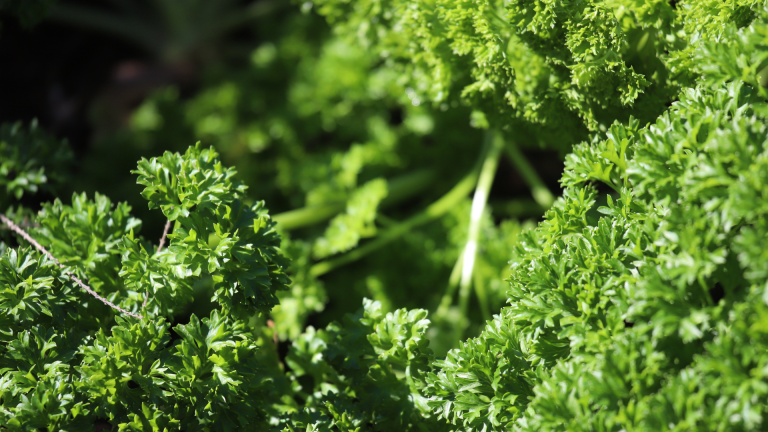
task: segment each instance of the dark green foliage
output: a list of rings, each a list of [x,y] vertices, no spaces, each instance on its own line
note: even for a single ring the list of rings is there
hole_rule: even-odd
[[[78,429],[90,427],[91,421],[71,414],[70,409],[76,414],[86,399],[75,393],[75,374],[72,365],[78,345],[82,342],[84,335],[79,327],[81,319],[75,311],[83,297],[81,293],[72,288],[70,282],[65,282],[58,268],[53,262],[26,249],[8,249],[0,259],[0,282],[3,287],[2,318],[2,351],[0,387],[2,402],[0,423],[11,430],[26,430],[30,428]]]
[[[573,142],[584,134],[582,123],[592,130],[603,128],[615,119],[626,119],[630,113],[651,119],[660,112],[664,102],[674,96],[662,56],[665,50],[674,50],[675,13],[666,1],[641,2],[627,1],[609,3],[599,2],[512,1],[423,1],[353,2],[330,0],[319,2],[318,9],[341,34],[362,39],[362,43],[372,47],[385,61],[403,71],[418,95],[439,104],[460,97],[485,113],[496,127],[511,126],[510,121],[517,117],[539,126],[538,138],[550,145]],[[560,140],[551,140],[553,128],[557,128]]]
[[[0,259],[3,299],[1,304],[3,328],[2,375],[2,424],[16,431],[37,427],[59,430],[85,430],[93,428],[95,419],[103,418],[125,430],[205,430],[213,425],[216,429],[237,430],[248,425],[266,424],[269,408],[258,402],[271,378],[260,373],[259,347],[245,322],[232,316],[247,316],[276,302],[274,292],[286,284],[278,238],[261,202],[247,208],[238,198],[244,188],[230,182],[233,170],[222,170],[215,151],[192,147],[184,156],[167,153],[162,159],[144,160],[139,164],[140,182],[146,184],[150,205],[162,205],[177,224],[168,248],[158,253],[154,246],[135,235],[140,222],[129,215],[130,208],[124,204],[113,206],[108,198],[98,194],[93,202],[84,195],[74,195],[71,207],[58,202],[44,206],[36,221],[41,225],[32,234],[68,269],[87,281],[95,291],[126,309],[147,315],[140,321],[121,316],[80,289],[49,260],[28,249],[8,249]],[[193,314],[188,322],[172,329],[181,338],[172,344],[169,320],[192,300],[192,285],[207,277],[214,281],[215,296],[222,307],[201,320]],[[151,299],[142,311],[142,303],[148,292]],[[206,240],[198,243],[196,233]]]
[[[139,231],[142,222],[130,216],[130,207],[124,203],[113,205],[109,198],[98,194],[91,200],[83,194],[72,196],[72,205],[64,205],[58,199],[51,204],[44,205],[36,220],[40,224],[40,228],[32,230],[35,239],[45,247],[63,264],[69,267],[81,278],[89,280],[92,287],[105,295],[114,299],[125,295],[123,284],[118,275],[122,252],[120,246],[125,235]]]
[[[201,149],[200,144],[188,150],[184,156],[167,152],[160,158],[139,161],[138,182],[146,187],[142,194],[149,202],[150,208],[160,208],[169,220],[176,223],[173,233],[169,235],[171,242],[162,260],[174,276],[183,279],[187,277],[210,277],[214,285],[214,299],[228,312],[238,317],[245,317],[257,311],[267,312],[278,303],[276,291],[287,289],[288,279],[283,268],[288,265],[279,249],[280,241],[262,201],[250,207],[241,201],[246,187],[233,179],[234,169],[224,169],[213,149]],[[136,277],[145,278],[147,273],[138,270],[137,264],[128,260],[128,266],[132,267]],[[143,284],[132,280],[138,287]],[[136,256],[142,255],[136,249]]]
[[[669,113],[647,129],[635,132],[617,125],[610,139],[597,149],[629,143],[620,163],[610,163],[624,182],[618,202],[609,199],[596,230],[606,233],[587,243],[596,243],[615,262],[602,278],[591,277],[591,285],[602,289],[592,305],[576,297],[572,311],[587,328],[579,337],[569,336],[565,327],[557,333],[570,339],[571,357],[559,363],[541,383],[522,423],[524,428],[570,430],[575,427],[588,429],[623,424],[642,430],[654,430],[669,425],[672,429],[761,430],[766,411],[760,386],[754,387],[752,380],[759,381],[766,351],[764,331],[749,323],[750,332],[738,328],[755,319],[766,306],[762,298],[766,279],[754,274],[754,266],[761,267],[743,248],[747,238],[765,235],[759,231],[766,217],[764,196],[767,119],[752,112],[753,90],[735,84],[724,89],[687,91]],[[735,361],[744,375],[729,375],[751,391],[747,400],[723,380],[722,385],[712,386],[722,372],[711,366]],[[579,149],[568,165],[576,172],[592,171],[585,164],[601,157],[579,159]],[[585,296],[590,285],[576,282],[571,289]],[[566,180],[574,188],[593,177],[590,173],[578,179]],[[721,343],[736,349],[726,353]],[[747,343],[737,348],[732,339]],[[567,401],[579,399],[579,408]]]
[[[16,17],[23,26],[28,28],[33,26],[42,20],[48,13],[51,7],[55,4],[56,0],[0,0],[0,12],[8,12],[16,16]]]
[[[426,318],[427,312],[423,310],[400,310],[386,314],[382,311],[380,303],[365,299],[363,310],[344,318],[343,326],[333,323],[324,331],[316,331],[311,327],[295,341],[286,359],[293,379],[300,383],[296,394],[305,401],[305,409],[285,420],[285,431],[310,430],[375,430],[411,429],[418,430],[440,430],[444,427],[428,416],[429,410],[420,391],[423,386],[424,375],[429,368],[432,357],[425,334],[429,322]]]
[[[20,200],[30,201],[33,195],[49,196],[61,192],[63,184],[70,179],[69,170],[72,163],[72,153],[66,143],[58,141],[40,129],[36,121],[32,121],[26,131],[21,122],[0,124],[0,208],[6,217],[26,227],[33,226],[34,212],[18,204]],[[14,245],[10,231],[0,230],[0,253],[4,250],[9,243]]]
[[[114,204],[103,195],[74,194],[70,206],[58,200],[43,206],[28,231],[62,263],[63,269],[16,237],[0,257],[0,424],[8,430],[94,430],[103,421],[120,430],[429,431],[552,431],[765,430],[768,425],[768,251],[768,92],[764,86],[768,51],[768,7],[757,1],[648,2],[392,1],[381,2],[323,0],[316,5],[339,34],[320,48],[279,39],[280,53],[266,44],[254,53],[255,68],[313,51],[290,81],[289,101],[271,112],[254,97],[261,124],[242,121],[236,85],[224,83],[184,107],[198,134],[216,136],[222,123],[239,149],[245,141],[278,167],[269,172],[277,186],[256,186],[279,203],[308,207],[270,217],[264,201],[252,201],[233,168],[225,168],[215,150],[201,146],[140,161],[136,173],[144,198],[170,221],[167,248],[139,236],[140,223],[126,203]],[[566,148],[589,135],[570,150],[561,182],[563,193],[533,230],[513,219],[496,224],[479,199],[485,173],[493,177],[504,137]],[[447,132],[433,150],[411,150],[436,125],[447,126],[470,111],[449,109],[454,102],[469,104],[473,125],[491,129],[476,170],[415,216],[383,216],[381,208],[437,177],[444,186],[480,140],[466,130],[456,156]],[[60,159],[36,159],[7,145],[10,163],[29,180],[7,187],[10,201],[45,184],[42,169]],[[330,298],[340,310],[363,293],[363,309],[321,329],[304,325]],[[78,288],[71,274],[86,280],[96,292],[143,319],[127,317]],[[476,330],[468,313],[471,287],[485,323],[473,338],[454,344],[464,333]],[[309,153],[301,140],[322,137],[320,130],[348,143]],[[471,284],[464,280],[464,258],[473,239],[469,233],[481,232]],[[456,159],[456,165],[413,173],[406,180],[390,177],[397,165],[420,168]],[[160,132],[152,117],[162,94],[138,109],[148,135]],[[388,122],[389,111],[409,102],[402,125]],[[426,308],[395,308],[421,304],[437,310],[431,330]],[[342,42],[353,35],[362,39],[365,51]],[[450,280],[444,294],[433,285],[443,275]],[[18,126],[5,133],[17,140]],[[268,178],[259,170],[249,180]],[[421,109],[422,97],[435,104]]]
[[[55,186],[63,181],[67,173],[67,165],[71,163],[72,154],[67,146],[63,145],[42,131],[35,122],[31,123],[26,131],[21,123],[17,123],[0,125],[0,205],[7,206],[11,198],[20,199],[26,194],[34,194],[41,190],[48,192],[56,192]]]
[[[265,41],[236,70],[206,76],[201,92],[186,100],[173,88],[162,89],[146,100],[133,115],[130,129],[100,144],[109,149],[137,148],[156,155],[166,146],[183,151],[193,139],[215,146],[225,164],[237,167],[239,179],[248,185],[249,199],[265,200],[284,239],[290,234],[291,242],[281,245],[292,261],[290,290],[276,293],[282,303],[270,313],[282,341],[301,334],[309,318],[319,313],[324,316],[314,324],[322,326],[358,308],[363,296],[382,301],[387,312],[399,307],[420,307],[439,300],[440,292],[422,288],[442,284],[456,261],[468,219],[457,210],[447,221],[440,220],[371,256],[319,280],[308,269],[319,260],[338,258],[386,231],[385,214],[390,222],[403,220],[420,207],[438,198],[471,169],[482,133],[469,125],[468,110],[460,107],[443,110],[424,104],[415,107],[395,73],[357,45],[328,35],[321,17],[297,13],[278,22],[285,24],[263,23]],[[84,162],[84,170],[106,172],[77,188],[95,189],[129,201],[138,215],[145,204],[134,201],[138,194],[124,195],[127,186],[116,187],[112,168],[106,169],[95,159]],[[496,311],[504,301],[504,283],[496,277],[506,270],[496,267],[485,271]],[[392,266],[412,265],[398,275],[386,269],[383,261]],[[158,231],[149,216],[141,215],[146,231]],[[480,325],[481,315],[472,309],[472,326]],[[494,254],[494,262],[503,266],[509,257]],[[129,154],[115,158],[115,163],[140,157]],[[534,207],[526,215],[537,216],[544,210]],[[305,218],[287,218],[296,211]],[[435,254],[422,252],[426,244]],[[457,240],[446,241],[448,233]]]

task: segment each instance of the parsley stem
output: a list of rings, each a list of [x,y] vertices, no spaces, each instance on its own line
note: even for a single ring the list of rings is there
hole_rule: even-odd
[[[485,280],[483,278],[480,272],[476,271],[475,270],[473,279],[474,279],[473,283],[475,292],[477,295],[480,307],[481,312],[484,320],[487,321],[491,320],[491,308],[489,302],[488,294],[486,290]]]
[[[346,264],[353,262],[365,256],[407,233],[414,228],[436,219],[446,213],[468,195],[475,186],[479,170],[477,166],[469,173],[446,194],[419,213],[404,221],[382,232],[373,240],[339,257],[319,262],[310,268],[310,275],[316,277],[320,276]]]
[[[453,268],[449,278],[448,286],[434,315],[436,321],[446,317],[453,297],[459,285],[464,254],[465,250],[462,250]]]
[[[504,138],[498,130],[487,130],[484,136],[486,152],[473,198],[470,217],[467,242],[464,249],[459,293],[459,302],[460,312],[465,324],[467,321],[469,295],[480,236],[482,216],[485,210],[491,187],[497,170],[501,152],[504,147]],[[487,298],[481,298],[480,305],[487,305]],[[485,292],[482,290],[477,293],[479,297],[485,297]],[[464,326],[459,330],[463,331]]]
[[[512,140],[508,140],[505,147],[507,157],[508,157],[530,188],[534,200],[541,206],[547,209],[554,203],[555,198],[543,182],[530,163],[519,149],[516,143]]]

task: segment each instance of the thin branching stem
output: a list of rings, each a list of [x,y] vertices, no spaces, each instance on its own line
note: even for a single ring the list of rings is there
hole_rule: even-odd
[[[555,197],[546,186],[530,163],[520,150],[515,142],[511,139],[506,142],[505,146],[506,154],[521,176],[531,189],[532,196],[537,203],[545,209],[548,209],[555,202]]]
[[[159,253],[163,248],[165,244],[166,239],[169,232],[172,224],[172,220],[168,220],[164,226],[164,230],[157,249],[156,253]]]
[[[491,311],[490,304],[486,287],[486,281],[482,277],[480,272],[475,271],[473,277],[474,290],[478,298],[479,303],[481,312],[484,320],[487,321],[491,319]]]
[[[51,253],[35,240],[25,231],[5,216],[0,213],[0,220],[8,226],[15,232],[57,264],[63,269],[65,274],[75,281],[78,285],[88,293],[102,302],[106,305],[122,313],[139,319],[143,319],[143,316],[123,309],[98,294],[72,273],[66,269],[64,265],[59,262]]]
[[[441,320],[446,317],[453,298],[459,285],[464,254],[464,250],[462,249],[456,262],[451,272],[447,288],[434,315],[434,320]]]

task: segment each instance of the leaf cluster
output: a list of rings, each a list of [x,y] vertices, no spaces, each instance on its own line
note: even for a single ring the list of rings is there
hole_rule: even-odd
[[[614,123],[605,138],[577,146],[567,160],[563,181],[564,193],[537,229],[525,233],[518,246],[510,280],[509,303],[478,337],[468,341],[437,364],[437,372],[428,378],[429,405],[460,430],[761,430],[766,416],[762,382],[767,342],[761,321],[766,310],[764,256],[755,246],[765,231],[766,136],[765,89],[744,84],[739,70],[727,75],[713,65],[726,63],[705,46],[698,57],[710,61],[701,68],[709,72],[698,87],[684,90],[676,103],[653,123],[642,128],[634,118],[627,124]],[[740,41],[718,51],[750,56],[747,40],[764,32],[766,11],[758,10],[758,20],[747,28],[730,30]]]
[[[505,2],[492,0],[472,1],[368,1],[324,0],[317,3],[318,10],[341,36],[359,40],[401,74],[400,80],[407,83],[420,98],[438,104],[460,100],[487,117],[493,127],[529,128],[533,125],[538,142],[553,147],[570,144],[584,137],[584,127],[591,131],[605,131],[615,119],[624,122],[632,115],[644,122],[653,120],[676,95],[680,85],[691,86],[697,65],[690,55],[701,40],[721,41],[723,29],[732,24],[741,27],[750,24],[761,1],[703,2],[678,2],[674,6],[666,1],[590,1],[566,2],[550,0]]]
[[[283,420],[283,431],[310,430],[327,431],[336,430],[355,431],[370,430],[391,430],[395,428],[422,430],[441,430],[442,426],[431,417],[425,399],[420,393],[425,373],[429,369],[432,357],[425,334],[429,323],[426,310],[399,310],[384,314],[381,303],[365,299],[362,311],[346,316],[341,324],[333,323],[324,330],[316,331],[312,326],[294,342],[286,358],[297,399],[305,401],[302,409]]]
[[[84,195],[75,195],[70,206],[57,201],[43,206],[32,235],[63,264],[63,269],[46,257],[27,248],[7,249],[0,258],[3,329],[1,423],[12,430],[43,428],[59,430],[87,430],[93,428],[97,419],[104,419],[124,430],[236,430],[246,426],[266,425],[270,408],[259,403],[269,392],[270,375],[264,375],[260,349],[246,319],[276,303],[275,292],[288,284],[278,237],[261,201],[249,207],[240,200],[244,187],[230,180],[235,171],[223,169],[214,151],[196,146],[183,155],[167,153],[160,158],[140,161],[137,172],[150,206],[161,208],[176,224],[168,248],[161,250],[136,235],[141,222],[130,216],[130,207],[123,203],[114,206],[108,198],[98,194],[92,201]],[[217,308],[201,320],[192,313],[188,323],[173,325],[173,339],[170,321],[193,300],[192,287],[207,279],[212,281]],[[127,310],[146,315],[137,322],[103,304],[75,285],[68,272],[88,281],[93,290]]]

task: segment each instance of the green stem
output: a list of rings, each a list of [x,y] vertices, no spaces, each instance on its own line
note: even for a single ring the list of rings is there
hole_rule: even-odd
[[[481,275],[480,272],[474,271],[474,282],[473,282],[480,306],[482,315],[484,320],[487,321],[491,319],[490,306],[485,284]]]
[[[501,154],[504,144],[503,138],[499,132],[494,130],[487,130],[485,136],[486,145],[488,149],[482,167],[473,199],[470,216],[470,221],[468,233],[468,239],[464,251],[459,296],[460,315],[466,320],[468,311],[468,301],[478,244],[480,239],[480,231],[482,218]]]
[[[316,206],[311,206],[273,215],[272,219],[279,224],[282,230],[291,230],[308,226],[325,221],[346,209],[346,202],[337,202]],[[427,188],[437,176],[435,170],[420,170],[393,179],[388,182],[388,196],[380,203],[380,209],[400,202],[417,194]]]
[[[479,169],[476,167],[448,192],[421,212],[402,222],[382,232],[373,240],[339,257],[317,263],[310,268],[310,275],[317,277],[327,273],[339,267],[357,260],[382,247],[410,231],[414,228],[436,219],[446,213],[468,195],[476,184]]]
[[[554,203],[555,198],[546,186],[528,161],[519,149],[515,142],[510,140],[505,147],[507,155],[524,180],[531,188],[534,200],[541,206],[547,209]]]
[[[442,319],[447,316],[448,309],[459,285],[464,254],[464,250],[462,250],[452,270],[447,288],[434,315],[436,321]]]
[[[427,189],[434,181],[437,177],[437,171],[430,169],[422,169],[394,178],[388,182],[387,188],[388,192],[386,197],[381,201],[380,208],[384,208],[399,203],[420,193]]]

